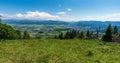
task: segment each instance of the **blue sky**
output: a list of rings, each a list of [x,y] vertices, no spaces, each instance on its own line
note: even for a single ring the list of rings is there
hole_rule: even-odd
[[[72,20],[70,21],[79,20],[111,20],[115,21],[120,20],[120,0],[0,0],[0,14],[4,16],[2,17],[9,19],[7,18],[16,19],[30,19],[28,18],[35,19],[41,19],[45,20],[43,19],[54,20],[69,20],[67,21]]]

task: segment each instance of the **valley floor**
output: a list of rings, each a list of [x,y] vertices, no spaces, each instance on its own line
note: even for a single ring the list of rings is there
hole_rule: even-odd
[[[7,40],[0,42],[0,63],[120,63],[120,44],[118,43],[107,43],[97,40],[80,40],[76,39],[72,40],[65,40],[49,39],[32,39],[28,40]]]

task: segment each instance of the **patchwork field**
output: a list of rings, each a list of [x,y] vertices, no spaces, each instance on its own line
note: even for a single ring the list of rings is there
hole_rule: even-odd
[[[120,44],[118,43],[108,43],[97,40],[80,40],[76,39],[72,40],[66,40],[50,39],[30,39],[28,40],[9,40],[1,41],[0,44],[0,63],[120,63]]]

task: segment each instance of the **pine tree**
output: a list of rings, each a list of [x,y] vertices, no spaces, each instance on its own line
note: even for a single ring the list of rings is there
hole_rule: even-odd
[[[84,31],[81,31],[78,36],[79,39],[84,39],[85,38],[85,34]]]
[[[70,35],[70,39],[73,39],[74,37],[74,33],[72,29],[69,34]]]
[[[30,39],[30,36],[28,32],[26,31],[24,31],[23,35],[23,39]]]
[[[20,30],[16,30],[16,31],[18,35],[18,39],[22,39],[22,35]]]
[[[117,34],[118,33],[118,29],[117,26],[114,26],[113,34]]]
[[[64,36],[62,32],[59,34],[59,39],[64,39]]]
[[[96,33],[96,38],[99,38],[99,32],[100,32],[97,28]]]
[[[103,41],[112,41],[112,27],[110,23],[105,32],[105,35],[103,35]]]
[[[2,21],[0,18],[0,23],[1,25]]]
[[[64,36],[65,39],[69,39],[69,32],[68,30]]]
[[[91,31],[87,30],[86,36],[89,40],[90,36],[90,32]]]
[[[55,34],[54,39],[57,39],[57,35],[56,36]]]
[[[94,36],[94,32],[92,30],[89,35],[89,39],[91,39],[96,38]]]

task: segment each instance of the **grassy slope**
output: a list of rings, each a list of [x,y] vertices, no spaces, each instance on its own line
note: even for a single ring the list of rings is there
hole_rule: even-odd
[[[32,39],[34,40],[30,39],[32,40],[8,40],[1,42],[0,43],[0,63],[120,63],[120,44],[116,43],[104,43],[97,40],[61,40],[47,39],[49,40],[42,39],[38,40]]]

